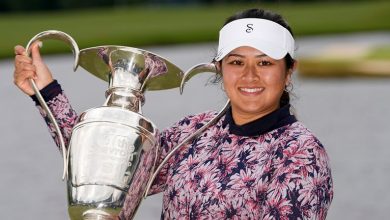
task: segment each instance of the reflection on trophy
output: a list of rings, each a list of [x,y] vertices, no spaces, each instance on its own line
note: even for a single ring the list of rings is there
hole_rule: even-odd
[[[67,180],[68,202],[69,215],[72,220],[87,219],[105,220],[117,219],[122,209],[126,204],[126,217],[132,219],[145,193],[146,188],[154,170],[158,148],[156,141],[156,129],[153,123],[142,115],[141,107],[144,101],[144,92],[148,90],[159,90],[179,87],[183,74],[180,69],[165,59],[153,53],[135,48],[118,46],[102,46],[84,49],[79,51],[77,44],[69,35],[58,31],[45,31],[32,38],[26,48],[29,52],[29,46],[37,40],[54,39],[62,40],[71,46],[75,57],[74,69],[80,66],[99,78],[109,82],[109,87],[106,92],[106,100],[103,106],[87,110],[80,115],[78,123],[73,128],[71,138],[67,147],[65,145],[57,124],[38,91],[33,81],[31,80],[38,99],[56,128],[59,137],[64,159],[64,176]]]

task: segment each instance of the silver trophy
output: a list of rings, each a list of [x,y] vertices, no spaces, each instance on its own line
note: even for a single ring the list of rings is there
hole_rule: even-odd
[[[110,83],[106,93],[106,100],[103,106],[87,110],[80,115],[78,122],[74,127],[68,146],[65,146],[59,127],[50,111],[32,80],[31,83],[39,100],[55,127],[60,140],[64,162],[64,169],[63,178],[67,178],[68,205],[69,216],[71,220],[87,219],[106,220],[117,219],[124,206],[126,206],[126,213],[121,213],[126,219],[132,219],[145,193],[146,187],[152,176],[158,151],[158,144],[156,144],[156,129],[154,124],[142,115],[141,107],[144,101],[144,92],[148,90],[159,90],[179,87],[182,79],[183,73],[179,68],[160,56],[147,51],[135,48],[119,46],[101,46],[79,50],[77,45],[73,38],[62,32],[53,30],[41,32],[31,39],[26,48],[30,52],[30,45],[37,40],[57,39],[65,42],[71,46],[75,57],[74,70],[79,66],[96,76]]]
[[[147,196],[153,181],[163,166],[176,151],[201,133],[208,127],[216,122],[225,112],[229,104],[229,100],[216,117],[178,144],[156,168],[156,163],[158,151],[158,146],[156,138],[156,127],[151,121],[143,116],[141,108],[144,102],[144,92],[148,90],[161,90],[179,87],[182,93],[185,84],[191,77],[203,72],[217,72],[214,63],[197,65],[184,73],[176,66],[162,57],[147,51],[136,48],[120,46],[99,46],[80,50],[72,37],[61,31],[52,30],[39,33],[30,40],[25,49],[29,52],[32,43],[38,40],[56,39],[67,43],[72,49],[75,58],[74,65],[74,72],[79,65],[92,74],[108,82],[109,86],[106,92],[106,100],[103,106],[87,110],[79,116],[78,123],[74,126],[68,146],[66,146],[62,134],[54,117],[41,95],[33,80],[30,81],[38,100],[53,124],[59,138],[59,143],[62,150],[64,167],[63,178],[67,180],[68,208],[70,219],[75,220],[111,220],[120,218],[129,219],[133,218],[143,198]]]

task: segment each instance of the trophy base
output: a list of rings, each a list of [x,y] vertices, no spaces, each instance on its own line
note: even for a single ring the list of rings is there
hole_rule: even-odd
[[[100,210],[92,209],[94,210],[89,210],[83,213],[83,220],[114,220],[119,219],[112,216],[108,213],[101,210]]]
[[[70,206],[68,209],[69,214],[69,218],[72,220],[119,220],[118,216],[120,212],[120,209],[114,209],[106,207],[107,208],[94,208],[90,206],[82,206],[78,205],[80,206]]]

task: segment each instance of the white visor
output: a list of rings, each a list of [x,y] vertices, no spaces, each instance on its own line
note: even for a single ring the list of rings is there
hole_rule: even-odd
[[[271,58],[278,60],[284,58],[288,52],[293,59],[294,57],[294,39],[288,30],[275,22],[266,19],[250,18],[246,18],[244,19],[239,19],[226,24],[220,31],[219,38],[218,53],[215,60],[218,61],[222,60],[228,53],[237,48],[243,46],[250,46],[264,53]]]

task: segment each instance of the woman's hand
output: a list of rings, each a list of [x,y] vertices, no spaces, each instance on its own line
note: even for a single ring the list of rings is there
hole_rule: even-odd
[[[34,42],[31,47],[31,59],[28,55],[24,47],[18,45],[14,47],[15,55],[14,84],[22,91],[26,94],[32,96],[34,92],[32,87],[28,79],[34,79],[35,82],[39,90],[43,88],[52,82],[53,78],[51,73],[47,66],[43,61],[39,51],[40,46],[42,42]]]

